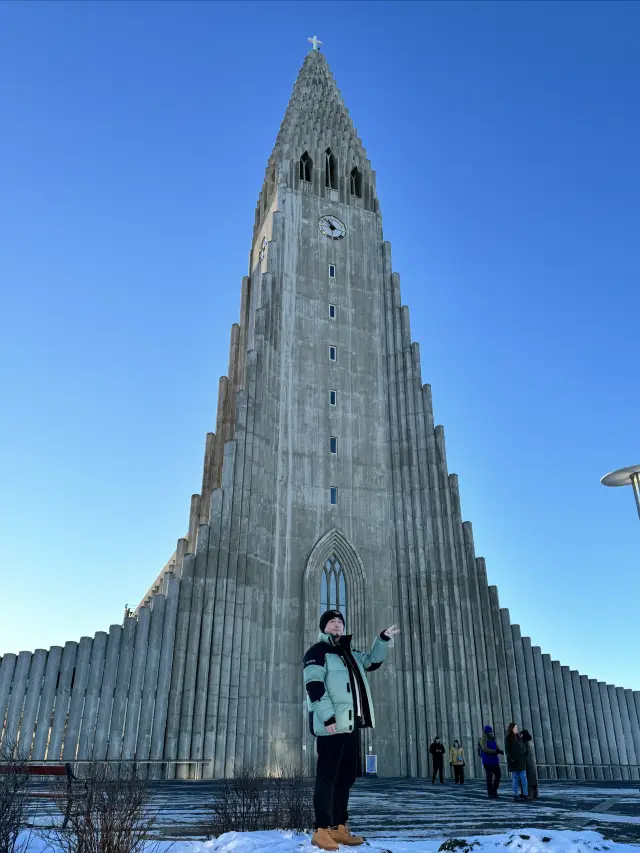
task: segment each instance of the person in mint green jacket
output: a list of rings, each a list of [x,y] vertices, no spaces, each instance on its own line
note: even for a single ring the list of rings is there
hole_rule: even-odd
[[[344,634],[344,619],[339,610],[328,610],[321,616],[319,641],[311,647],[304,656],[304,676],[311,733],[317,737],[318,762],[314,794],[314,804],[316,821],[312,844],[325,850],[337,851],[340,844],[355,846],[363,843],[363,839],[350,833],[347,828],[349,792],[357,776],[358,745],[358,729],[375,726],[374,710],[366,673],[374,671],[381,666],[386,657],[389,639],[399,632],[394,626],[383,630],[367,654],[351,648],[351,636]]]

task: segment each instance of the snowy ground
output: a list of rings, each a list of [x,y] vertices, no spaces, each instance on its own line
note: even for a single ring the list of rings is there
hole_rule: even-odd
[[[436,842],[444,838],[501,837],[515,827],[534,826],[541,832],[559,839],[558,831],[578,833],[584,830],[600,833],[606,838],[632,848],[635,853],[640,853],[640,789],[627,782],[610,783],[542,782],[540,799],[534,803],[513,803],[509,784],[503,780],[498,801],[488,801],[482,780],[470,780],[462,787],[451,784],[431,786],[430,780],[418,779],[358,780],[351,795],[350,808],[352,829],[366,836],[374,853],[388,848],[394,853],[437,853]],[[205,851],[202,842],[212,805],[221,790],[221,782],[181,782],[153,783],[153,809],[159,816],[156,832],[158,840],[177,843],[172,849],[179,853],[188,841],[199,845],[188,851]],[[58,821],[52,801],[37,795],[35,786],[32,807],[32,823],[50,825]],[[298,853],[305,850],[304,839],[297,840],[295,848],[279,849],[283,839],[271,837],[272,853]],[[210,845],[211,853],[256,853],[257,848],[244,848],[237,837],[236,846],[227,848]],[[543,848],[509,848],[521,853],[552,853],[545,841]],[[568,848],[562,846],[559,853],[568,853]],[[485,853],[476,846],[473,853]],[[596,848],[584,847],[585,853]],[[29,853],[39,853],[35,846]]]
[[[475,836],[461,836],[454,840],[450,835],[417,840],[408,839],[399,833],[369,841],[362,849],[363,853],[436,853],[441,850],[456,853],[541,853],[599,853],[604,850],[613,853],[638,853],[639,848],[633,845],[608,841],[599,833],[591,831],[549,830],[535,828],[521,828],[498,834]],[[318,849],[311,845],[309,835],[273,831],[249,833],[228,833],[212,841],[161,842],[153,847],[154,853],[241,853],[318,853]],[[36,836],[32,836],[26,853],[56,853]],[[340,853],[350,853],[353,848],[341,847]]]

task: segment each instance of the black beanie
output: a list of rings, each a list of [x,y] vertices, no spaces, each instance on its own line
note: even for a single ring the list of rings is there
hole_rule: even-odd
[[[319,628],[321,632],[324,632],[327,624],[330,620],[334,618],[339,618],[342,622],[344,626],[345,622],[344,618],[340,611],[332,609],[324,612],[320,618]]]

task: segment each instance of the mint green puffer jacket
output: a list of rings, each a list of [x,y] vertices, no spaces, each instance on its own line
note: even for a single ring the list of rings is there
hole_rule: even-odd
[[[376,639],[369,654],[351,648],[351,636],[346,635],[337,640],[331,635],[320,633],[317,643],[308,650],[304,657],[304,676],[311,733],[317,736],[329,735],[325,727],[335,722],[337,734],[351,732],[355,728],[376,726],[372,701],[366,673],[379,668],[386,657],[389,642],[382,635]]]

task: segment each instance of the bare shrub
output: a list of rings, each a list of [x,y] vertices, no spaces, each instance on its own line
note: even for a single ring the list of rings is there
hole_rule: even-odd
[[[70,809],[66,783],[59,781],[56,791],[56,801],[61,814],[65,817],[61,824],[43,833],[50,845],[64,853],[139,853],[152,851],[157,844],[153,842],[152,831],[158,817],[150,808],[150,790],[146,782],[138,777],[135,765],[112,765],[96,763],[88,766],[83,775],[83,790],[74,793]]]
[[[278,829],[301,831],[309,829],[313,824],[313,805],[310,781],[294,766],[281,767],[268,774],[253,765],[246,764],[235,769],[233,777],[225,781],[216,800],[211,807],[210,818],[205,828],[208,839],[232,831],[260,831]]]
[[[27,847],[29,842],[29,835],[18,838],[28,828],[27,801],[28,794],[27,787],[29,778],[25,770],[25,759],[20,753],[15,743],[4,743],[0,749],[0,853],[19,853]]]

